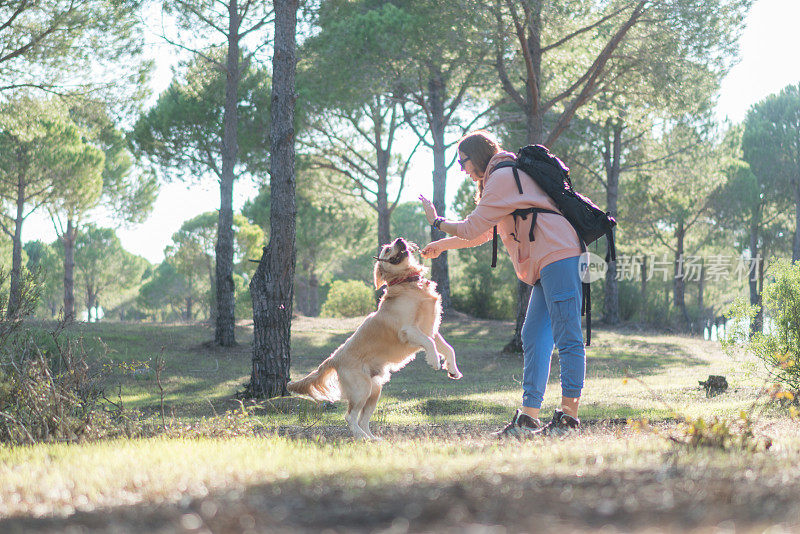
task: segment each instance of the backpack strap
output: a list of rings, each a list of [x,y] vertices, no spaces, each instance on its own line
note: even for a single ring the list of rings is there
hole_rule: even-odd
[[[586,337],[585,346],[590,346],[591,340],[591,287],[590,283],[582,282],[582,306],[581,315],[586,316]]]
[[[582,296],[581,315],[586,317],[586,338],[585,345],[590,347],[591,339],[591,288],[590,283],[582,282]],[[553,210],[532,207],[525,209],[519,209],[512,212],[515,222],[515,229],[517,225],[517,217],[526,220],[528,214],[532,216],[529,234],[529,240],[534,242],[534,228],[539,213],[562,214]],[[501,162],[495,166],[494,170],[511,166],[519,193],[524,194],[515,162]],[[613,227],[607,233],[608,252],[605,261],[616,260],[616,255],[613,232]],[[493,245],[492,268],[496,267],[497,255],[497,225],[493,231]],[[587,251],[586,245],[580,237],[580,234],[569,219],[565,218],[575,230],[583,254]],[[566,179],[570,189],[573,189],[568,174]]]
[[[611,261],[616,261],[616,253],[614,237],[614,232],[613,228],[609,228],[606,233],[607,245],[607,254],[605,260],[607,264]]]
[[[497,261],[497,257],[498,247],[497,240],[498,236],[497,227],[496,224],[493,229],[493,233],[492,256],[492,260],[491,267],[496,269]]]

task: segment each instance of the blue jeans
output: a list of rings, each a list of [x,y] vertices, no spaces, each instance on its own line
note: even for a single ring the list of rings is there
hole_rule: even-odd
[[[551,357],[554,345],[558,348],[561,375],[562,397],[579,398],[584,384],[586,361],[581,325],[582,288],[579,271],[579,257],[571,257],[551,263],[542,269],[540,280],[533,288],[521,334],[524,356],[523,383],[523,407],[541,408],[550,371]]]

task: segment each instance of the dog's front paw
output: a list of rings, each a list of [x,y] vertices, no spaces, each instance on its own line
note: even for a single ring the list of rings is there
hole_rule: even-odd
[[[463,375],[460,371],[456,370],[454,371],[456,372],[452,372],[448,370],[448,377],[455,380],[462,379]]]
[[[436,353],[431,354],[430,352],[426,352],[426,360],[428,364],[436,370],[440,370],[442,367],[442,358],[440,354]]]

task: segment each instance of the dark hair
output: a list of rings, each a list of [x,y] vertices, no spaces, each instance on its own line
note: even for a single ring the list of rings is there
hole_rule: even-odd
[[[471,160],[474,168],[484,175],[489,162],[493,156],[502,150],[497,140],[491,134],[484,130],[478,130],[468,134],[461,138],[458,145],[458,150]],[[479,201],[483,191],[483,180],[478,181],[478,188],[475,198],[476,202]]]

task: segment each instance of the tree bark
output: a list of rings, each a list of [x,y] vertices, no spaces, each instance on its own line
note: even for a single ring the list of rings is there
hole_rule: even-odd
[[[314,317],[319,315],[319,283],[315,273],[315,265],[310,259],[304,260],[301,268],[302,272],[296,276],[295,299],[296,304],[300,313],[309,317]]]
[[[431,132],[433,140],[433,158],[434,166],[432,175],[433,181],[433,203],[438,214],[444,215],[446,208],[445,196],[447,167],[445,160],[445,122],[444,109],[445,87],[441,71],[432,71],[428,82],[430,99]],[[452,310],[447,252],[445,251],[438,257],[432,260],[431,277],[436,284],[440,294],[443,313],[446,314]],[[445,233],[431,226],[431,242],[446,237]]]
[[[684,255],[684,242],[686,232],[683,221],[680,221],[675,232],[676,241],[676,245],[674,265],[674,277],[673,281],[674,299],[674,304],[681,312],[685,321],[686,326],[689,327],[691,323],[685,301],[685,278]]]
[[[64,308],[63,312],[65,320],[70,321],[75,319],[74,275],[75,260],[74,258],[75,246],[77,235],[77,230],[72,220],[68,220],[66,230],[61,238],[64,245]]]
[[[528,144],[542,144],[544,136],[544,114],[539,102],[540,92],[541,60],[542,53],[541,46],[541,2],[535,2],[531,11],[529,23],[529,32],[527,36],[517,34],[521,45],[526,54],[529,76],[526,81],[526,91],[524,105]],[[521,332],[525,318],[532,288],[529,284],[519,280],[517,290],[517,312],[514,335],[509,343],[503,348],[503,352],[519,353],[523,351]]]
[[[97,322],[97,318],[96,301],[97,297],[96,293],[91,285],[87,283],[86,292],[87,321],[87,322],[92,323],[92,311],[95,311],[95,322]]]
[[[704,285],[705,270],[704,261],[701,260],[700,276],[698,282],[698,307],[703,318],[705,316],[704,303],[704,295],[705,283]]]
[[[607,188],[607,210],[613,217],[617,218],[620,170],[621,166],[622,134],[623,127],[622,120],[618,119],[613,126],[613,142],[606,141],[605,161]],[[603,316],[604,323],[615,325],[620,322],[619,311],[619,294],[616,265],[616,261],[609,261],[606,276]]]
[[[320,315],[319,292],[319,281],[314,271],[312,270],[309,276],[309,316],[316,317]]]
[[[513,16],[515,32],[523,59],[526,73],[524,95],[516,90],[506,69],[502,48],[498,48],[496,63],[501,84],[504,90],[525,114],[528,137],[528,142],[532,144],[541,143],[551,146],[568,127],[577,110],[593,97],[598,86],[607,74],[606,65],[622,42],[628,32],[640,19],[646,7],[646,0],[640,0],[636,4],[625,22],[621,24],[592,63],[591,67],[573,87],[552,101],[541,104],[541,67],[543,50],[541,44],[541,11],[543,2],[508,3],[512,9],[521,4],[527,20],[522,20],[518,13]],[[520,299],[518,303],[517,322],[514,336],[504,350],[511,351],[522,351],[521,330],[524,319],[531,287],[524,288],[525,283],[519,282],[518,293]],[[556,102],[563,102],[563,110],[558,114],[555,125],[551,127],[545,142],[544,127],[545,105],[551,110]],[[498,21],[502,27],[502,15],[498,15]],[[567,97],[571,97],[572,101],[567,101]]]
[[[286,395],[289,377],[292,304],[296,253],[295,244],[296,227],[295,172],[295,148],[294,113],[296,96],[295,88],[297,0],[275,0],[275,28],[271,117],[271,179],[270,242],[264,249],[259,265],[250,284],[253,303],[254,343],[251,380],[246,391],[247,396],[268,398]]]
[[[388,173],[391,151],[391,140],[394,134],[395,125],[393,120],[387,135],[389,139],[388,149],[383,147],[383,118],[380,112],[380,101],[374,106],[372,119],[375,126],[374,135],[374,143],[376,151],[377,175],[377,195],[376,202],[378,217],[378,239],[377,250],[379,255],[381,247],[391,241],[391,213],[388,200]]]
[[[750,304],[758,307],[758,311],[755,316],[750,326],[751,335],[757,332],[761,332],[763,328],[763,312],[761,308],[761,293],[759,285],[759,276],[754,276],[758,272],[748,272],[748,284],[749,288]],[[753,269],[759,269],[759,264],[758,260],[760,253],[758,242],[758,231],[760,224],[760,217],[754,217],[750,229],[750,247],[751,260],[754,262]]]
[[[232,201],[235,166],[238,158],[238,89],[240,78],[239,49],[239,30],[240,22],[237,0],[229,0],[228,9],[229,13],[228,46],[226,62],[226,82],[223,124],[222,157],[222,167],[220,181],[220,206],[218,222],[216,250],[216,298],[215,343],[225,347],[235,346],[235,287],[233,277],[233,254],[234,246]]]
[[[647,276],[647,256],[643,254],[642,257],[642,261],[640,269],[641,278],[640,283],[641,306],[640,311],[640,321],[644,321],[646,317],[647,299],[647,291],[648,283]]]
[[[13,317],[17,312],[21,303],[22,289],[21,281],[22,269],[22,241],[21,237],[22,227],[24,220],[24,211],[25,183],[22,174],[18,177],[17,190],[16,211],[12,250],[12,266],[10,280],[10,291],[7,312],[8,317]]]

